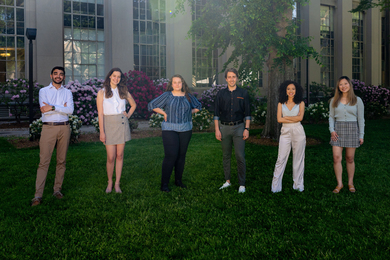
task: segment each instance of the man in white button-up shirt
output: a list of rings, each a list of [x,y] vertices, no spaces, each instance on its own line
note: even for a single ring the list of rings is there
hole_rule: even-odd
[[[65,71],[63,67],[54,67],[51,72],[50,76],[52,80],[50,85],[41,89],[39,93],[39,97],[40,109],[42,113],[42,118],[43,124],[40,141],[40,161],[37,173],[35,198],[32,201],[32,206],[35,206],[41,203],[48,170],[55,145],[57,144],[57,162],[53,196],[59,199],[63,198],[61,191],[66,165],[66,156],[69,144],[71,131],[69,126],[68,115],[72,115],[74,108],[73,99],[71,91],[62,85],[65,75]]]

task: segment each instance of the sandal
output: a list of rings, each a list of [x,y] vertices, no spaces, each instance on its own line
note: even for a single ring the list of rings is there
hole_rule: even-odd
[[[355,187],[353,186],[355,185],[348,185],[349,189],[349,190],[351,193],[355,193],[356,191]]]
[[[119,183],[115,183],[115,189],[116,193],[122,193],[122,192],[119,185],[121,184]]]
[[[336,186],[336,187],[333,191],[333,193],[338,194],[340,192],[343,187],[343,185],[341,186]]]
[[[110,186],[110,182],[108,182],[108,185],[105,192],[107,193],[107,194],[112,192],[112,181]]]

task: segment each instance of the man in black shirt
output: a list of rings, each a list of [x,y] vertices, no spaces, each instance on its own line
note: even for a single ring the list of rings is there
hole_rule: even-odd
[[[214,123],[215,121],[215,133],[216,139],[221,141],[223,153],[223,165],[226,182],[219,189],[223,189],[231,186],[230,180],[232,144],[234,144],[238,171],[239,187],[239,193],[245,193],[245,177],[246,173],[245,152],[245,141],[249,136],[249,129],[251,116],[249,97],[247,90],[237,87],[238,72],[235,68],[226,69],[225,76],[228,87],[219,91],[216,97],[215,102]]]

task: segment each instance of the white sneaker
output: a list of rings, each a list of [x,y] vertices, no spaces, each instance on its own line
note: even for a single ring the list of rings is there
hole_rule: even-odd
[[[232,185],[230,184],[232,183],[226,182],[218,189],[223,189],[228,187]]]
[[[245,186],[240,186],[238,192],[239,193],[245,193]]]

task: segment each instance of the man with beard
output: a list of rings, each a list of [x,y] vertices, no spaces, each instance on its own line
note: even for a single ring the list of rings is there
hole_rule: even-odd
[[[37,172],[35,197],[32,201],[32,206],[36,206],[41,203],[48,170],[55,145],[57,144],[57,162],[53,196],[55,196],[58,200],[63,198],[61,191],[66,165],[66,156],[69,144],[71,131],[69,126],[68,115],[72,115],[74,108],[73,99],[71,91],[62,85],[65,75],[65,71],[63,67],[56,66],[52,69],[50,77],[52,81],[49,86],[40,89],[39,96],[40,109],[42,113],[42,120],[43,124],[39,146],[40,146],[40,161]]]

